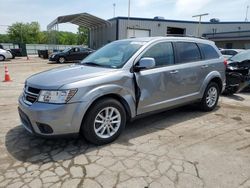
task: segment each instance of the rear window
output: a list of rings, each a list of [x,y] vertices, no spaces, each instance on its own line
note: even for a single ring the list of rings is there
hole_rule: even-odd
[[[175,44],[177,51],[179,59],[179,63],[185,63],[197,61],[201,60],[201,55],[198,46],[197,47],[196,43],[188,42],[176,42]]]
[[[212,46],[207,44],[202,44],[200,43],[198,44],[203,54],[205,60],[212,59],[220,58],[219,57],[219,55],[216,50]]]

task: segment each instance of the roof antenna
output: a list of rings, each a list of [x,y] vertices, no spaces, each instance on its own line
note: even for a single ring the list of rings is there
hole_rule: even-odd
[[[248,13],[249,5],[247,5],[246,12],[245,22],[248,22]]]

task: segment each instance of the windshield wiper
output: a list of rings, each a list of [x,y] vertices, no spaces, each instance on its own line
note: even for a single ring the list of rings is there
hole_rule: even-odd
[[[97,66],[103,66],[99,64],[94,62],[82,62],[84,63],[80,63],[84,65]]]

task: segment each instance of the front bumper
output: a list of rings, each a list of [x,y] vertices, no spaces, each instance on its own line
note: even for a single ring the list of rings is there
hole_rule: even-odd
[[[9,53],[5,53],[2,55],[4,55],[6,59],[12,59],[12,55],[9,51]]]
[[[57,57],[53,57],[53,59],[51,55],[49,58],[49,61],[57,61]]]
[[[21,121],[24,128],[31,133],[36,135],[47,136],[55,136],[73,134],[77,134],[79,133],[82,120],[85,111],[83,111],[85,104],[84,102],[65,104],[52,104],[42,103],[36,102],[30,105],[25,103],[22,96],[19,96],[19,102],[18,109]],[[42,131],[39,127],[41,125],[49,125],[53,131],[47,132]]]

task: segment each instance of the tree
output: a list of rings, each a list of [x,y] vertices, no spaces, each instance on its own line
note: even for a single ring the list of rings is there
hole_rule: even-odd
[[[0,43],[9,43],[10,40],[8,35],[6,34],[0,34]]]
[[[25,23],[19,22],[17,22],[8,27],[8,32],[7,30],[10,40],[12,40],[13,42],[36,43],[37,43],[39,36],[40,30],[40,26],[38,22]]]
[[[87,28],[80,26],[78,28],[78,39],[77,44],[82,45],[84,44],[85,45],[89,44],[88,43],[88,36],[89,30]]]
[[[40,26],[38,22],[24,23],[21,22],[17,22],[8,27],[8,34],[6,35],[0,35],[0,42],[20,43],[35,44],[46,44],[50,43],[54,44],[75,45],[83,45],[88,43],[88,29],[83,27],[79,27],[78,29],[78,33],[76,34],[71,32],[59,31],[40,31]]]

